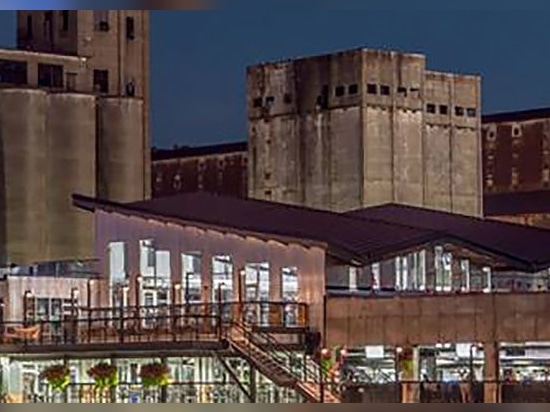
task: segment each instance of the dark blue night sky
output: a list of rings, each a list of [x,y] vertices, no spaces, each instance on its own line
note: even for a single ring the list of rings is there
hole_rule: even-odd
[[[550,105],[550,11],[323,11],[225,11],[154,11],[152,21],[152,78],[153,140],[157,146],[170,146],[174,144],[206,144],[246,139],[245,94],[245,70],[247,65],[263,61],[321,53],[362,46],[426,53],[430,69],[483,74],[483,103],[485,112],[526,109]],[[14,12],[2,11],[0,15],[0,45],[14,46]]]

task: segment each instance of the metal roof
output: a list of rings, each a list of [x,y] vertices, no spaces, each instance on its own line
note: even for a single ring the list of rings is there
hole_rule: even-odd
[[[379,206],[347,212],[347,216],[365,219],[375,219],[398,224],[406,224],[420,229],[436,231],[491,253],[506,257],[519,263],[527,270],[534,271],[544,270],[550,268],[550,230],[522,225],[479,218],[410,206],[393,204]]]
[[[123,205],[74,195],[74,203],[79,207],[90,210],[97,208],[132,215],[141,215],[145,217],[157,216],[177,222],[195,222],[219,227],[232,228],[247,231],[321,242],[327,245],[329,250],[338,257],[365,262],[371,261],[384,254],[436,240],[442,236],[432,231],[393,224],[381,221],[365,221],[336,213],[264,201],[221,196],[202,192],[181,194]]]
[[[475,218],[443,212],[392,204],[358,210],[343,214],[265,201],[221,196],[202,192],[182,194],[127,204],[109,202],[77,195],[73,196],[75,206],[89,210],[99,209],[123,214],[170,221],[177,223],[195,223],[210,226],[319,242],[327,245],[329,252],[338,257],[363,263],[374,262],[385,256],[398,253],[409,248],[433,242],[455,242],[499,257],[514,264],[516,268],[527,271],[536,271],[550,267],[550,231],[541,229]]]

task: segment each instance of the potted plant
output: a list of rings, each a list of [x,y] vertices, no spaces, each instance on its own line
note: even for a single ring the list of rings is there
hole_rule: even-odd
[[[154,362],[142,365],[140,369],[140,376],[143,387],[161,387],[169,385],[169,377],[170,371],[168,365],[160,362]]]
[[[87,372],[90,377],[94,380],[96,387],[103,389],[104,388],[108,388],[116,386],[118,383],[118,370],[116,366],[106,362],[102,362],[97,364],[90,368]]]
[[[40,374],[40,379],[44,380],[55,390],[59,391],[63,391],[70,383],[70,372],[68,367],[62,364],[47,366]]]

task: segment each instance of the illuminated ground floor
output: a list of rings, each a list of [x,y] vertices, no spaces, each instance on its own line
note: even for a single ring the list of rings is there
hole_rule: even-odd
[[[2,358],[2,387],[10,402],[21,403],[302,403],[302,399],[294,390],[278,386],[259,373],[246,361],[240,358],[221,356],[192,356],[194,357],[145,358],[128,358],[65,360],[28,360],[6,357]],[[154,364],[164,364],[168,369],[168,385],[146,387],[144,383],[143,371],[145,366]],[[93,368],[106,363],[116,366],[116,386],[100,388],[91,376]],[[44,372],[61,365],[67,366],[68,384],[63,390],[56,390],[45,376]],[[294,371],[299,375],[299,364]]]
[[[0,355],[0,391],[5,401],[16,403],[302,403],[306,400],[290,386],[278,385],[263,374],[250,362],[230,351],[211,351],[174,356],[174,354],[153,358],[150,352],[130,355],[87,357],[82,356],[69,358],[20,355]],[[417,348],[414,381],[408,381],[403,374],[403,366],[400,359],[402,348],[375,346],[356,348],[333,348],[329,352],[330,359],[322,383],[328,389],[339,393],[344,403],[401,403],[408,385],[416,391],[419,403],[484,403],[487,384],[498,384],[500,403],[550,403],[550,342],[520,344],[502,344],[499,348],[499,379],[494,382],[484,381],[485,362],[483,349],[477,344],[442,344]],[[306,379],[305,365],[313,361],[300,352],[294,352],[293,356],[283,353],[272,353],[273,357],[283,361],[293,376]],[[145,371],[156,365],[162,365],[166,379],[162,384],[151,384]],[[99,385],[100,378],[92,371],[109,366],[115,377],[108,385]],[[61,390],[51,383],[55,368],[66,372],[66,380]]]

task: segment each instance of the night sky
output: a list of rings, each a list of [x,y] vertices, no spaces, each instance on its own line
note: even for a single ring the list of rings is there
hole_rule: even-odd
[[[550,11],[397,11],[393,10],[381,11],[241,11],[233,9],[220,11],[152,11],[152,85],[153,141],[158,146],[209,144],[246,139],[245,88],[245,66],[258,62],[323,53],[357,47],[381,48],[425,53],[428,57],[428,65],[430,69],[483,74],[483,105],[485,113],[550,106],[550,34],[549,25]],[[15,30],[14,11],[0,11],[0,45],[10,47],[14,45]]]

